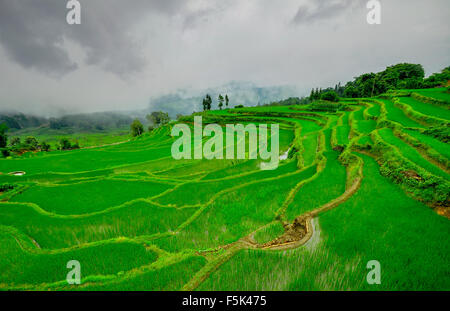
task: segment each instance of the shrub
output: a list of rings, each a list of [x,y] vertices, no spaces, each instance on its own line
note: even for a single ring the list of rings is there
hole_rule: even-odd
[[[144,132],[144,128],[141,122],[137,119],[136,119],[132,122],[131,127],[131,133],[133,137],[136,137],[142,135]]]
[[[324,100],[335,102],[338,102],[339,100],[338,96],[335,91],[330,91],[326,92],[321,95],[321,99]]]
[[[50,151],[51,146],[47,142],[43,141],[45,142],[42,142],[40,146],[41,150],[46,152]]]

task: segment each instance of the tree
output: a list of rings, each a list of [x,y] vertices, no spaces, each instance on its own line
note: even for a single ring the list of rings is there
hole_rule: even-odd
[[[147,120],[153,125],[156,127],[158,127],[167,124],[170,120],[169,114],[161,111],[157,111],[159,112],[152,112],[151,114],[146,116]]]
[[[205,98],[206,108],[206,110],[211,110],[212,104],[212,99],[210,95],[208,93]]]
[[[38,146],[38,142],[36,138],[31,136],[27,136],[24,142],[24,145],[25,143],[27,149],[30,150],[37,150]]]
[[[10,144],[12,146],[17,146],[21,144],[21,140],[20,137],[15,137],[11,139]]]
[[[60,150],[68,150],[72,149],[72,146],[70,142],[67,138],[63,138],[61,139],[60,140],[60,144],[59,142],[60,146]]]
[[[229,98],[227,94],[226,94],[225,99],[225,103],[227,109],[229,105]]]
[[[338,102],[339,100],[339,99],[335,91],[328,91],[326,92],[321,94],[321,99],[324,100],[335,102]]]
[[[218,99],[219,103],[218,106],[220,110],[222,110],[224,99],[224,98],[220,93]]]
[[[144,132],[144,128],[141,122],[137,119],[136,119],[132,122],[131,127],[131,133],[133,137],[136,137],[142,135]]]
[[[355,98],[360,97],[358,91],[354,86],[350,85],[346,87],[344,91],[344,97],[351,98]]]
[[[435,73],[433,74],[423,81],[424,83],[424,87],[428,88],[440,86],[445,86],[450,85],[450,67],[447,67],[440,72],[442,73]]]
[[[45,142],[42,142],[40,146],[41,150],[46,152],[50,151],[51,146],[47,142],[43,141]]]

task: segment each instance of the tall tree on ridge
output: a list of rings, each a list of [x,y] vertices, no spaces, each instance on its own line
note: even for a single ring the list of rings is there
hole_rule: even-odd
[[[224,98],[220,93],[218,99],[219,103],[218,106],[220,110],[222,110],[224,99]]]

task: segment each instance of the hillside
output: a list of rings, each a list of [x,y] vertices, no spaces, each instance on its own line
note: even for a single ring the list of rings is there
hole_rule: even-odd
[[[419,90],[399,90],[368,98],[341,99],[339,103],[316,101],[308,105],[268,106],[209,111],[201,114],[205,123],[280,123],[280,153],[289,155],[275,171],[260,170],[260,160],[174,160],[171,156],[171,124],[124,143],[88,149],[27,154],[20,158],[0,159],[0,237],[2,248],[0,256],[0,289],[65,290],[401,290],[450,290],[450,240],[450,195],[449,143],[450,95],[445,87]],[[83,282],[75,288],[65,282],[67,272],[66,263],[74,258],[81,263]],[[382,283],[374,288],[366,282],[367,262],[374,259],[382,264]],[[181,121],[191,122],[193,116],[186,116]]]

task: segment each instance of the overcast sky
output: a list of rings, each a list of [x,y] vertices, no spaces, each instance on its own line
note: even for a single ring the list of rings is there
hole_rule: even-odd
[[[300,87],[299,96],[309,93],[311,87],[333,85],[339,81],[345,82],[362,73],[383,70],[386,66],[401,62],[422,63],[428,75],[450,65],[450,0],[382,0],[382,25],[368,25],[366,21],[366,0],[85,0],[81,0],[81,25],[67,25],[66,20],[66,0],[0,0],[0,109],[10,109],[43,112],[50,108],[62,112],[74,112],[147,108],[150,98],[182,88],[200,89],[220,85],[232,80],[253,82],[263,86],[288,84]]]

